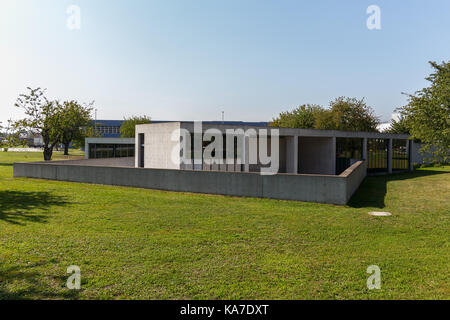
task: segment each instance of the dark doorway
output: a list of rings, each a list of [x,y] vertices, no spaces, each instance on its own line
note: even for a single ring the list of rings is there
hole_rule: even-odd
[[[144,149],[145,140],[143,132],[141,135],[140,133],[138,137],[139,155],[139,166],[140,168],[144,168],[144,158],[145,160],[144,153]]]

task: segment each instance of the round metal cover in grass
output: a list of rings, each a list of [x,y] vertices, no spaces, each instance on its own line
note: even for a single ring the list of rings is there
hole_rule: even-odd
[[[369,215],[376,216],[390,216],[393,215],[389,212],[369,212]]]

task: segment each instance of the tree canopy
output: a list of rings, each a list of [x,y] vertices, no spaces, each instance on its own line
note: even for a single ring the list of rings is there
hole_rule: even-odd
[[[275,119],[270,124],[275,127],[296,128],[307,128],[311,129],[315,127],[315,123],[317,114],[324,111],[323,107],[316,105],[306,104],[308,105],[302,105],[298,107],[293,110],[280,113],[279,117]]]
[[[136,125],[142,124],[146,124],[151,123],[151,118],[146,116],[134,116],[127,119],[128,118],[123,119],[125,120],[122,124],[120,129],[120,133],[122,138],[134,138],[135,136],[135,129]]]
[[[58,142],[59,144],[62,134],[62,105],[57,101],[49,101],[45,95],[45,89],[38,88],[32,89],[28,87],[27,89],[29,93],[20,95],[17,99],[15,106],[22,109],[25,114],[25,118],[16,122],[17,127],[28,131],[34,134],[39,134],[42,136],[44,145],[44,159],[47,161],[51,160],[53,149]]]
[[[408,104],[399,109],[399,111],[405,119],[406,124],[413,138],[421,141],[423,147],[421,151],[433,154],[432,159],[436,162],[450,162],[450,61],[439,64],[435,62],[429,62],[434,71],[425,79],[430,82],[429,86],[418,91],[413,94],[408,95]]]
[[[303,105],[291,111],[281,112],[278,118],[273,119],[270,125],[277,127],[300,128],[332,130],[357,131],[377,131],[377,127],[379,120],[372,108],[366,105],[364,99],[359,100],[355,98],[340,97],[330,102],[328,109],[318,105]]]
[[[83,139],[86,133],[85,129],[89,124],[91,120],[91,115],[93,108],[93,102],[84,106],[74,100],[63,102],[62,107],[62,111],[63,113],[61,118],[62,124],[61,123],[62,129],[61,142],[64,146],[64,154],[68,156],[68,150],[70,143],[74,140],[78,140]]]
[[[387,130],[385,130],[386,133],[401,134],[410,134],[410,129],[409,129],[406,117],[402,115],[399,116],[401,117],[397,120],[393,119],[392,122],[390,126]]]
[[[84,106],[74,100],[61,102],[57,100],[51,101],[45,97],[45,89],[38,88],[34,89],[27,87],[28,92],[19,96],[15,104],[16,107],[23,109],[26,118],[15,122],[15,127],[21,130],[25,130],[33,134],[38,134],[42,136],[44,147],[44,159],[47,161],[51,160],[54,148],[57,144],[61,143],[65,145],[65,153],[67,154],[68,146],[73,139],[78,139],[82,136],[84,132],[83,128],[89,124],[92,110],[92,103]]]

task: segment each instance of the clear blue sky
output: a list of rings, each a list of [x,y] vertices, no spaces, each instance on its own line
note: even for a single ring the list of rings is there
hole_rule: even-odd
[[[50,98],[75,99],[86,102],[95,100],[99,119],[121,119],[126,116],[147,114],[156,120],[218,120],[223,109],[227,120],[266,121],[283,111],[305,103],[327,104],[330,100],[341,95],[365,98],[383,120],[388,120],[393,110],[406,102],[401,92],[412,92],[426,85],[424,78],[430,71],[428,60],[450,60],[450,0],[418,1],[344,1],[192,0],[141,0],[0,0],[0,121],[22,116],[13,106],[16,97],[28,86],[48,88]],[[81,9],[81,30],[70,31],[66,26],[67,7],[76,3]],[[381,30],[366,29],[366,9],[373,3],[381,8]]]

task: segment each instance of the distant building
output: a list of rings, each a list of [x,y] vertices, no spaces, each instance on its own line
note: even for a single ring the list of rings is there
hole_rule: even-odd
[[[96,120],[98,121],[93,121],[93,124],[95,128],[96,133],[100,135],[101,137],[110,138],[116,138],[120,137],[120,128],[124,120]]]
[[[38,134],[34,134],[33,141],[33,146],[36,147],[42,147],[44,144],[42,136]]]
[[[381,132],[383,132],[390,128],[391,126],[391,122],[383,122],[385,123],[381,123],[377,126],[377,130]]]

